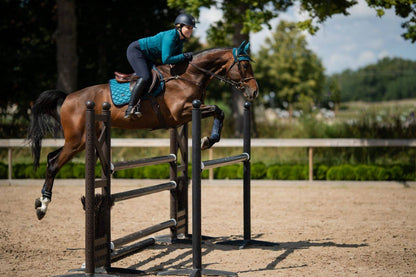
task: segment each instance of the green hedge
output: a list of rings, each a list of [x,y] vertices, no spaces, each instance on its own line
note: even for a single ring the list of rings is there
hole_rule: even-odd
[[[396,180],[400,181],[409,180],[415,180],[415,169],[414,165],[408,164],[399,164],[386,166],[378,165],[344,165],[330,166],[323,164],[315,164],[313,170],[314,180],[357,180],[361,181],[370,180]],[[308,165],[302,165],[276,164],[268,166],[261,162],[251,163],[251,179],[258,179],[283,180],[307,180],[309,175],[308,170]],[[148,179],[169,179],[169,164],[164,164],[117,171],[114,175],[114,178]],[[25,164],[13,164],[12,178],[17,179],[43,179],[46,172],[46,163],[40,164],[38,170],[34,172],[32,164]],[[243,164],[235,164],[214,169],[214,179],[242,179],[244,172]],[[58,173],[57,178],[85,178],[85,165],[80,163],[68,163]],[[6,164],[0,162],[0,179],[6,179],[8,174],[8,168]],[[101,165],[97,164],[95,170],[96,177],[101,177]],[[209,175],[209,170],[202,171],[202,178],[207,179]],[[192,165],[188,170],[190,178],[192,177]]]

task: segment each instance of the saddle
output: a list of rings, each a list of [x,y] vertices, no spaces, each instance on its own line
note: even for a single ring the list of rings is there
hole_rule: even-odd
[[[127,74],[118,72],[114,72],[115,76],[115,80],[119,83],[130,83],[130,88],[129,86],[130,91],[133,89],[139,77],[134,73]],[[148,88],[148,93],[149,93],[154,89],[156,84],[158,84],[161,80],[160,72],[159,72],[152,68],[151,73],[151,83],[149,87]]]

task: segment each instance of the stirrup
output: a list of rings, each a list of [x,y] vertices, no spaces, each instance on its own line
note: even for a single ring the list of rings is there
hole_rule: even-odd
[[[133,110],[132,113],[135,113],[133,114],[140,118],[141,116],[142,118],[142,114],[139,109],[140,109],[140,105],[136,105]]]
[[[124,118],[129,118],[133,115],[134,111],[134,107],[130,106],[127,106],[129,107],[127,108],[125,113]]]

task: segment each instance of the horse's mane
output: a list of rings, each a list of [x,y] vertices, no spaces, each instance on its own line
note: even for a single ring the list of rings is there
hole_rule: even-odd
[[[232,48],[230,47],[219,47],[217,48],[212,48],[199,51],[193,53],[194,56],[204,56],[208,54],[212,54],[210,53],[221,50],[228,50]]]
[[[219,47],[215,48],[205,49],[200,51],[194,52],[192,53],[195,59],[196,58],[202,58],[206,55],[210,54],[217,51],[224,50],[229,50],[233,48],[231,47]],[[170,66],[169,64],[164,64],[157,66],[159,69],[163,69],[167,70],[171,67]]]

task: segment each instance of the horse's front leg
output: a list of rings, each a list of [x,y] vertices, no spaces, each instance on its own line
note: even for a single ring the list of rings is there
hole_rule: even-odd
[[[214,121],[211,134],[209,137],[206,137],[202,138],[201,145],[201,149],[203,150],[211,148],[214,144],[220,141],[221,133],[223,127],[224,113],[218,106],[214,105],[202,105],[201,108],[202,118],[204,118],[212,116],[214,117]]]

